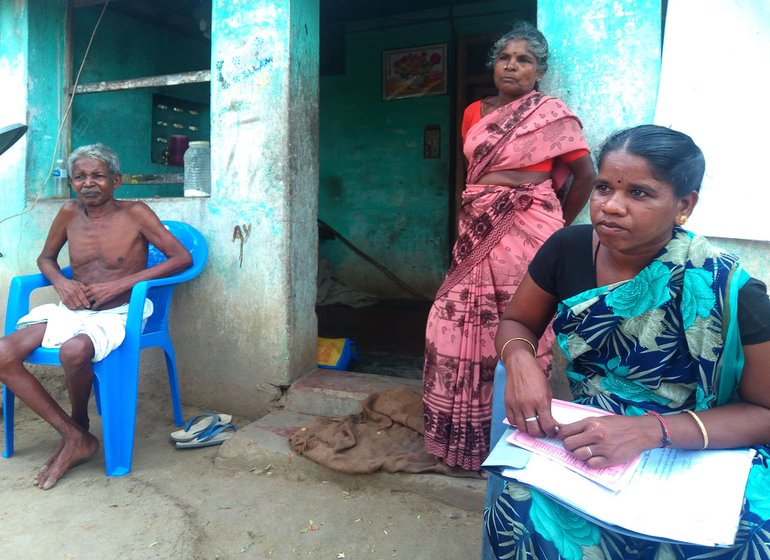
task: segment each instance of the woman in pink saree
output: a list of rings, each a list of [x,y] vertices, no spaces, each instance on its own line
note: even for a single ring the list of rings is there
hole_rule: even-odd
[[[460,212],[458,236],[447,276],[439,289],[427,321],[424,378],[425,449],[448,465],[477,472],[488,453],[493,379],[497,356],[493,341],[501,315],[526,272],[528,264],[537,250],[553,232],[571,222],[585,205],[595,173],[580,122],[561,100],[535,92],[535,85],[547,70],[547,41],[531,24],[520,23],[494,44],[490,58],[498,94],[472,104],[466,109],[463,124],[464,152],[469,164]],[[538,358],[546,372],[550,366],[550,348],[554,338],[550,329],[540,342]],[[559,193],[570,174],[573,182],[564,196]]]

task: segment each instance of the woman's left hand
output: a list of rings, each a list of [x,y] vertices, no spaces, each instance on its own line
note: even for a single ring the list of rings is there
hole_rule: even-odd
[[[579,459],[587,463],[590,467],[599,468],[629,462],[641,453],[656,446],[660,439],[654,440],[651,435],[657,427],[651,424],[659,422],[654,417],[635,417],[619,415],[586,418],[570,424],[562,424],[557,436],[563,443],[564,447]]]

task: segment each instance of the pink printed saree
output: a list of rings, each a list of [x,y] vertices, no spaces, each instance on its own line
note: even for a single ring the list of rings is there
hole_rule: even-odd
[[[478,179],[492,171],[530,166],[579,149],[587,149],[578,118],[558,99],[535,92],[495,110],[469,129],[464,148],[470,165],[459,215],[459,232],[448,273],[438,292],[427,321],[423,395],[426,450],[450,466],[477,471],[488,454],[493,376],[497,359],[494,343],[499,318],[526,272],[529,262],[543,242],[564,223],[557,193],[568,173],[559,173],[557,164],[551,178],[538,185],[528,184],[516,187],[477,184]],[[550,349],[553,339],[550,329],[540,342],[538,359],[546,370],[550,367]]]

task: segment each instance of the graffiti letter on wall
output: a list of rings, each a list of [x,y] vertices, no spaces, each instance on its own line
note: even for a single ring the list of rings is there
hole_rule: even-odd
[[[252,224],[243,224],[242,229],[240,225],[236,225],[233,230],[232,241],[240,240],[240,249],[239,264],[239,268],[242,268],[243,258],[243,244],[247,241],[249,236],[252,229]]]

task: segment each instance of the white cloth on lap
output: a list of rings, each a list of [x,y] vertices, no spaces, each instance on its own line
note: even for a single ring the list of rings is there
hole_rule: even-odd
[[[57,304],[46,304],[36,307],[18,321],[16,325],[17,331],[33,324],[47,323],[45,334],[42,343],[43,348],[59,348],[66,341],[80,334],[88,335],[94,347],[94,356],[92,362],[101,361],[124,341],[129,303],[114,308],[102,310],[90,310],[86,309],[72,310],[61,303]],[[150,299],[146,299],[144,304],[142,329],[153,312],[154,306]]]

